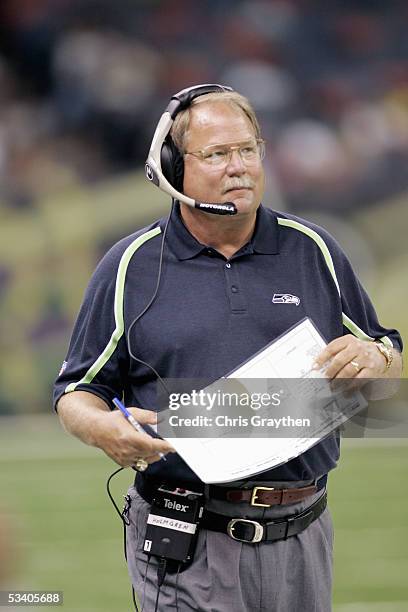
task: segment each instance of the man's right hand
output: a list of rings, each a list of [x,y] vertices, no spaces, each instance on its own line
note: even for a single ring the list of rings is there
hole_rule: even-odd
[[[119,410],[110,411],[106,403],[100,398],[91,393],[80,391],[74,391],[61,397],[57,405],[58,414],[63,425],[68,432],[77,437],[85,443],[99,448],[105,452],[110,458],[123,467],[135,465],[137,459],[144,458],[149,464],[161,459],[158,453],[174,452],[173,447],[167,442],[136,431]],[[132,407],[128,409],[140,424],[156,425],[156,412]]]
[[[110,458],[123,467],[130,466],[136,463],[137,459],[142,458],[146,460],[149,464],[161,459],[159,453],[175,452],[173,448],[167,441],[151,437],[146,433],[140,433],[134,429],[130,423],[126,420],[120,411],[116,410],[109,413],[102,413],[98,421],[95,441],[97,446],[103,450]],[[156,426],[157,420],[156,412],[132,407],[128,408],[129,411],[136,420],[142,425],[147,424]]]

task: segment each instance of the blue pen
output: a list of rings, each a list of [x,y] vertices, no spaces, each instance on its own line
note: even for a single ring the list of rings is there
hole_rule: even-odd
[[[146,425],[145,428],[138,422],[128,410],[122,402],[115,396],[112,401],[131,425],[140,433],[148,433],[149,429],[153,434],[157,433],[148,425]],[[164,460],[166,461],[166,456],[161,452],[156,453]]]

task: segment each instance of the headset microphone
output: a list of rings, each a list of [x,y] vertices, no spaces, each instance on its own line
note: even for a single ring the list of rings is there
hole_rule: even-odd
[[[145,173],[148,180],[152,182],[171,197],[197,209],[210,213],[222,215],[233,215],[237,213],[236,205],[232,202],[220,203],[201,202],[189,197],[182,193],[183,158],[181,153],[176,148],[169,134],[176,115],[189,106],[196,97],[209,93],[215,92],[232,91],[231,87],[215,84],[205,84],[184,89],[172,96],[171,100],[161,117],[155,131],[145,166]]]

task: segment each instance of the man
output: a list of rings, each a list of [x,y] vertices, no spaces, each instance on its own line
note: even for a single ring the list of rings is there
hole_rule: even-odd
[[[325,231],[302,220],[264,208],[261,204],[264,190],[263,145],[256,116],[245,97],[216,86],[208,93],[199,92],[176,111],[170,134],[184,164],[177,188],[194,201],[235,205],[238,214],[218,216],[175,202],[168,225],[164,219],[119,242],[103,259],[92,278],[73,335],[64,370],[57,381],[55,399],[60,419],[68,431],[103,451],[121,466],[149,464],[147,471],[139,474],[128,496],[127,556],[132,583],[145,611],[167,609],[233,612],[262,610],[285,612],[329,611],[331,607],[332,526],[325,500],[327,473],[337,465],[340,441],[333,434],[298,458],[244,482],[234,482],[223,487],[205,486],[175,452],[162,461],[160,454],[173,450],[167,442],[134,431],[118,411],[111,411],[113,396],[122,397],[140,423],[155,423],[157,378],[204,378],[216,381],[308,315],[329,343],[317,360],[317,368],[328,363],[326,374],[331,378],[398,378],[401,374],[401,340],[397,331],[381,328],[372,306],[341,249]],[[183,571],[165,576],[158,608],[157,560],[148,560],[142,549],[150,502],[161,484],[205,492],[208,518],[200,531],[193,562]],[[267,521],[280,520],[286,529],[285,534],[268,538]],[[216,526],[242,516],[240,536]],[[259,542],[242,528],[259,524],[267,540]],[[296,295],[298,304],[273,301],[275,293]],[[308,527],[303,519],[306,508],[312,518]]]

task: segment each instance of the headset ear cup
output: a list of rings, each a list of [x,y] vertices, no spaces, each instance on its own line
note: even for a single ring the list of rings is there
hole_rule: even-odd
[[[164,176],[177,191],[183,192],[184,162],[183,157],[174,143],[171,138],[167,136],[162,146],[161,153],[161,167]]]

